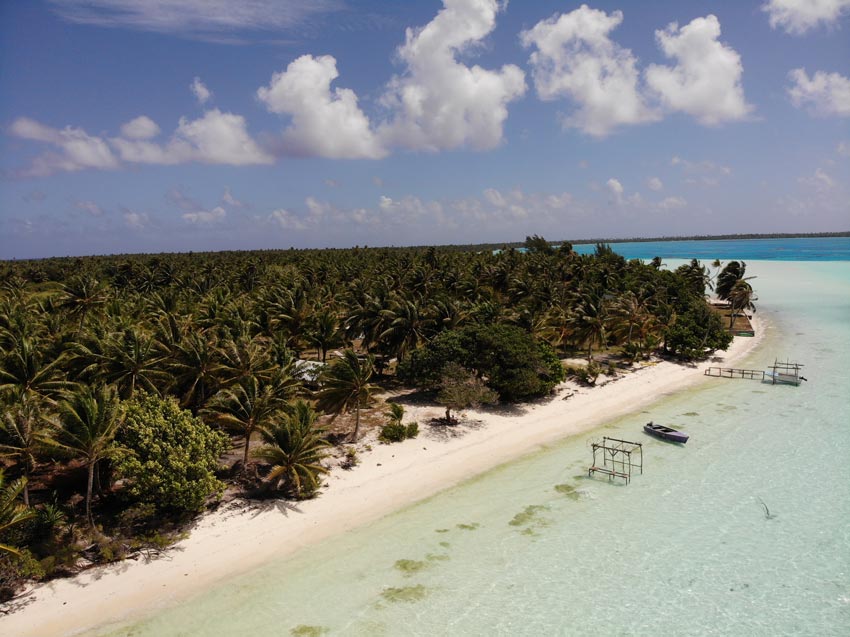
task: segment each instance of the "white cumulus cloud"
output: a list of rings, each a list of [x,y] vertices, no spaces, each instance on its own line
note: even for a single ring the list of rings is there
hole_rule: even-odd
[[[57,129],[44,125],[29,118],[21,117],[13,122],[9,130],[12,135],[24,139],[45,143],[53,146],[56,150],[45,153],[35,158],[32,165],[27,169],[20,171],[20,176],[45,176],[59,172],[73,172],[88,168],[105,169],[117,168],[120,163],[102,138],[90,135],[80,128],[68,126],[62,129]]]
[[[655,191],[659,191],[663,189],[663,182],[657,177],[651,177],[647,182],[647,186],[650,190]]]
[[[591,135],[604,136],[620,125],[647,122],[659,119],[659,115],[647,105],[639,89],[639,75],[636,58],[631,51],[618,45],[608,35],[623,22],[622,11],[615,11],[610,14],[583,5],[572,12],[554,16],[538,23],[531,29],[520,33],[520,40],[525,47],[536,47],[530,58],[535,87],[540,99],[549,100],[565,97],[575,102],[579,110],[564,119],[565,126],[577,128]]]
[[[819,192],[825,192],[833,189],[836,185],[835,180],[828,174],[818,167],[813,176],[799,177],[798,182]]]
[[[746,102],[741,81],[743,70],[740,56],[735,50],[719,41],[721,33],[719,20],[713,14],[702,18],[696,18],[680,29],[677,23],[671,23],[666,29],[656,31],[656,41],[667,57],[676,59],[676,66],[650,65],[645,71],[646,82],[668,109],[688,113],[707,126],[745,118],[753,107]]]
[[[507,105],[523,95],[526,89],[523,71],[513,64],[504,65],[498,70],[485,69],[478,65],[468,66],[457,61],[457,55],[471,52],[495,28],[497,12],[502,8],[498,0],[444,0],[444,8],[423,28],[407,29],[405,42],[397,51],[398,57],[406,66],[405,71],[391,80],[381,102],[393,112],[391,119],[380,127],[380,134],[387,144],[420,150],[434,151],[467,145],[475,149],[492,149],[502,141],[503,126],[508,114]]]
[[[290,63],[285,71],[273,75],[269,85],[258,89],[257,96],[271,112],[292,116],[291,125],[283,132],[284,150],[289,153],[339,159],[346,158],[379,158],[386,155],[386,151],[377,140],[366,115],[360,110],[355,92],[345,88],[336,88],[331,91],[330,85],[338,76],[335,57],[327,55],[318,57],[303,55]]]
[[[123,137],[131,139],[149,139],[157,136],[160,132],[159,126],[151,119],[143,115],[133,119],[121,126],[121,133]]]
[[[182,218],[186,221],[195,224],[208,224],[223,221],[226,216],[226,212],[222,207],[218,206],[210,210],[199,210],[183,213]]]
[[[132,229],[137,230],[143,229],[149,222],[149,217],[146,213],[142,213],[127,209],[123,214],[124,219],[127,226]]]
[[[246,207],[244,203],[233,196],[229,187],[225,187],[224,192],[222,196],[222,202],[227,205],[237,208],[241,208]]]
[[[663,210],[670,210],[683,208],[687,205],[687,201],[684,198],[676,196],[672,196],[664,199],[658,203],[658,207]]]
[[[241,116],[212,109],[196,120],[180,119],[178,127],[169,141],[164,145],[144,140],[131,140],[123,138],[113,138],[109,141],[116,149],[124,161],[138,163],[165,164],[176,164],[196,161],[201,163],[235,165],[267,164],[273,162],[273,157],[266,152],[252,139],[247,131],[245,119]]]
[[[771,27],[775,29],[779,27],[792,34],[800,35],[822,24],[834,24],[844,14],[850,10],[850,0],[769,0],[762,7],[768,14]]]
[[[272,222],[285,229],[289,229],[302,230],[307,228],[307,224],[297,215],[285,209],[281,208],[272,211],[268,216],[268,221]]]
[[[103,214],[103,210],[95,202],[88,200],[84,201],[76,201],[74,205],[77,209],[87,213],[92,216],[97,217],[101,216]]]
[[[837,73],[829,73],[822,71],[818,71],[810,78],[804,69],[798,68],[789,72],[789,78],[793,84],[788,89],[789,96],[793,104],[799,108],[805,108],[813,114],[821,116],[833,116],[846,117],[850,116],[850,79]]]
[[[189,88],[195,96],[199,104],[202,105],[206,103],[212,96],[212,92],[206,87],[199,77],[196,76]]]
[[[620,181],[615,178],[611,178],[606,182],[606,186],[611,196],[612,203],[621,204],[623,201],[623,197],[624,189]]]

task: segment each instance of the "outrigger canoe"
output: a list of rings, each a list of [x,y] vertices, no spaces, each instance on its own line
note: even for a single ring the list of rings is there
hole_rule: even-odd
[[[644,431],[649,434],[664,440],[681,443],[686,443],[689,438],[688,434],[675,429],[654,423],[651,421],[644,426]]]

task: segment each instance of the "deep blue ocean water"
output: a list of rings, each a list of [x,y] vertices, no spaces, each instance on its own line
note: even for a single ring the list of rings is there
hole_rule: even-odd
[[[696,240],[613,243],[609,244],[615,252],[629,259],[651,259],[655,257],[689,259],[696,258],[702,261],[712,261],[716,259],[723,261],[735,260],[822,261],[850,261],[850,237],[836,237],[834,238],[800,238],[729,240]],[[596,248],[594,244],[574,245],[574,250],[580,254],[592,254]]]

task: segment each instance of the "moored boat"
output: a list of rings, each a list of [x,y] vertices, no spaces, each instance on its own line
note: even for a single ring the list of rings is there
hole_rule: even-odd
[[[686,443],[689,438],[688,434],[670,427],[656,424],[651,421],[644,426],[644,431],[649,434],[664,440],[681,443]]]

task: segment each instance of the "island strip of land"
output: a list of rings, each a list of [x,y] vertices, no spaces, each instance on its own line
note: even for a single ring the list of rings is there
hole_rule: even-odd
[[[466,412],[466,417],[479,423],[461,436],[434,439],[424,435],[395,445],[375,445],[361,454],[361,463],[351,472],[336,468],[328,476],[320,497],[312,500],[259,507],[230,503],[203,517],[186,538],[157,559],[125,561],[40,585],[9,603],[15,610],[0,619],[0,634],[39,637],[71,635],[102,625],[140,617],[199,593],[231,577],[289,555],[306,546],[363,525],[492,468],[536,450],[548,443],[584,432],[613,419],[645,408],[658,400],[705,380],[704,371],[708,366],[731,365],[753,351],[764,337],[764,320],[755,323],[755,337],[737,337],[726,352],[719,352],[708,361],[691,366],[657,360],[593,388],[568,382],[559,386],[554,396],[503,414],[498,409]],[[443,415],[445,408],[435,405],[406,407],[409,419],[424,423]]]

